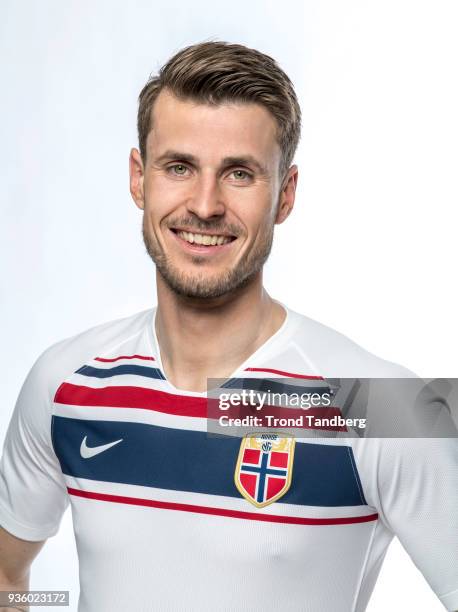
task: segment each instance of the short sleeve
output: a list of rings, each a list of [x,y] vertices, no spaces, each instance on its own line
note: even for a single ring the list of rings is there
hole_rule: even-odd
[[[383,521],[396,536],[447,610],[458,610],[458,440],[454,438],[365,440],[369,446],[377,445],[375,465],[377,487],[375,503]]]
[[[31,541],[40,541],[56,534],[63,514],[68,504],[68,496],[58,461],[54,453],[51,440],[51,422],[52,400],[54,392],[52,388],[52,353],[49,348],[38,359],[29,373],[21,389],[6,435],[0,467],[0,525],[16,537]]]

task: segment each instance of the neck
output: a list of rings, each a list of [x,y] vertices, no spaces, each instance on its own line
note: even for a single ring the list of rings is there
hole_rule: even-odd
[[[213,299],[199,299],[180,296],[171,290],[157,272],[157,284],[158,306],[156,316],[156,333],[160,349],[162,365],[167,378],[176,388],[201,392],[207,390],[207,378],[227,378],[235,370],[271,336],[279,329],[285,318],[285,310],[268,295],[262,285],[261,272],[252,282],[228,295]]]

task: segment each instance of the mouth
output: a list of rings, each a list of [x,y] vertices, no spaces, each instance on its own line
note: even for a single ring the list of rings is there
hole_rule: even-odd
[[[171,231],[183,246],[193,251],[204,252],[213,252],[221,250],[229,245],[237,239],[234,235],[218,233],[205,233],[186,230],[179,228],[170,228]]]

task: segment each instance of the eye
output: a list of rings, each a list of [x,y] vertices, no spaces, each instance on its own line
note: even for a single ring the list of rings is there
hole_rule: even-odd
[[[182,164],[175,164],[171,166],[169,166],[167,170],[173,174],[180,176],[184,176],[185,175],[187,170],[188,170],[186,166]]]
[[[251,178],[251,175],[247,172],[245,170],[239,169],[237,169],[231,172],[231,174],[238,180],[245,180]]]

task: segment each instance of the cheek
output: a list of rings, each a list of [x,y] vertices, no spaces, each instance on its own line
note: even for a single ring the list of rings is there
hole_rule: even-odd
[[[163,177],[158,176],[149,179],[145,184],[145,212],[153,225],[160,224],[163,218],[175,210],[182,197],[182,185],[178,189]]]
[[[258,194],[249,193],[247,189],[238,198],[236,193],[232,199],[233,203],[232,210],[233,212],[246,228],[248,233],[254,238],[257,234],[262,232],[273,224],[276,212],[276,204],[271,193],[266,190]]]

